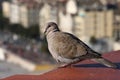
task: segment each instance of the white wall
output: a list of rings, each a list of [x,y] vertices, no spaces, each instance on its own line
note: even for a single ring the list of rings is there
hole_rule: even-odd
[[[3,16],[7,18],[9,18],[10,14],[10,3],[6,1],[5,0],[2,4]]]
[[[10,22],[14,24],[14,23],[17,24],[15,23],[20,23],[20,9],[19,5],[15,4],[11,4],[10,7]]]

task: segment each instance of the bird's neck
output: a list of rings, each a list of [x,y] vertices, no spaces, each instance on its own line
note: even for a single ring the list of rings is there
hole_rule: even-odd
[[[60,32],[60,30],[56,29],[49,31],[46,36],[46,37],[50,39],[51,38],[53,37],[56,32]]]
[[[57,29],[52,29],[54,30],[48,30],[46,34],[47,35],[48,35],[55,32],[59,32],[61,30]]]

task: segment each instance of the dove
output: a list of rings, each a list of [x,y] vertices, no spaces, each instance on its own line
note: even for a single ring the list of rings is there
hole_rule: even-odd
[[[108,60],[102,57],[102,54],[99,53],[95,51],[88,46],[81,40],[72,34],[66,32],[62,32],[59,28],[57,24],[54,22],[48,22],[45,30],[44,33],[46,37],[48,45],[49,52],[50,52],[52,56],[57,62],[61,63],[63,64],[59,67],[66,67],[71,66],[71,65],[79,62],[85,60],[89,59],[93,61],[95,61],[104,65],[108,67],[114,68],[118,68],[117,67],[115,64]]]

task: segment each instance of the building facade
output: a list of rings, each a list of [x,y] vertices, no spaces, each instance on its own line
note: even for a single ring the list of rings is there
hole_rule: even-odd
[[[8,1],[4,1],[2,4],[2,11],[3,9],[2,13],[3,11],[3,16],[7,18],[9,18],[10,14],[10,3]]]
[[[116,41],[119,41],[120,39],[120,15],[116,15],[115,18],[114,26],[113,31],[113,36]]]
[[[20,10],[20,21],[22,25],[26,28],[30,27],[28,26],[33,26],[38,24],[39,22],[39,13],[40,9],[36,7],[31,6],[33,7],[29,7],[25,5],[21,5]]]
[[[39,24],[41,36],[43,36],[43,35],[46,25],[44,25],[51,21],[58,23],[58,22],[57,18],[58,19],[57,11],[58,13],[57,6],[52,4],[47,3],[43,3],[45,4],[41,7],[41,9],[39,13]]]
[[[29,28],[27,27],[39,24],[39,18],[40,4],[39,4],[34,0],[28,1],[30,0],[12,0],[10,1],[5,1],[2,3],[3,11],[3,15],[8,18],[9,18],[10,23],[15,24],[22,24],[25,28]]]
[[[15,3],[11,3],[10,6],[10,19],[9,17],[10,23],[15,24],[21,23],[20,22],[20,6],[19,5]]]
[[[75,24],[76,24],[75,26],[74,33],[80,37],[89,37],[93,36],[97,38],[107,37],[112,38],[113,34],[113,11],[109,10],[99,10],[101,11],[97,10],[89,10],[91,11],[80,10],[78,16],[75,17]]]

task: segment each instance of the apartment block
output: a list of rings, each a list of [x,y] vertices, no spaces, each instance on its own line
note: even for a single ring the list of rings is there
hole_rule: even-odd
[[[39,8],[33,7],[34,6],[29,7],[25,5],[21,5],[20,10],[20,20],[22,25],[26,28],[30,27],[28,26],[37,25],[39,22]]]
[[[41,9],[39,13],[39,23],[41,35],[41,37],[44,32],[46,25],[44,25],[51,21],[56,22],[57,24],[58,20],[57,22],[58,17],[57,12],[58,14],[57,6],[52,4],[51,5],[47,3],[43,3],[45,4],[41,7]]]
[[[118,41],[119,39],[120,41],[120,15],[116,15],[115,18],[114,27],[113,31],[113,35],[114,39]]]
[[[18,4],[12,3],[10,5],[10,19],[9,17],[10,23],[15,24],[21,23],[20,22],[20,6]]]
[[[10,14],[10,3],[8,1],[4,1],[2,4],[2,11],[3,9],[2,13],[3,11],[3,16],[7,18],[9,18]]]
[[[78,16],[75,17],[75,26],[74,33],[81,38],[82,37],[89,37],[93,36],[97,38],[107,37],[111,38],[113,34],[113,11],[109,10],[88,10],[90,11],[83,10],[79,10]]]
[[[9,18],[10,22],[13,24],[21,24],[26,28],[28,28],[30,26],[37,25],[39,23],[39,19],[40,5],[41,7],[40,3],[38,3],[34,0],[28,1],[30,0],[12,0],[10,1],[4,1],[2,5],[3,9],[3,13],[5,17]]]

